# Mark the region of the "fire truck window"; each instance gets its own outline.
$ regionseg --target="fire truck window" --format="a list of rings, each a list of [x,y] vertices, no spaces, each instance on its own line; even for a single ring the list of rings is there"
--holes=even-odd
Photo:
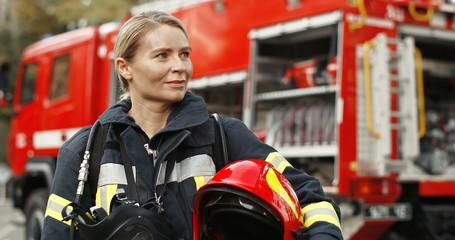
[[[69,79],[69,71],[70,55],[59,56],[59,57],[55,58],[53,66],[52,75],[50,86],[49,99],[51,101],[58,99],[67,95],[68,91]]]
[[[26,65],[24,68],[23,83],[22,81],[20,103],[23,104],[27,103],[33,100],[34,98],[35,80],[36,82],[37,67],[36,62],[32,64]]]
[[[321,58],[336,54],[337,32],[337,25],[332,25],[330,26],[308,30],[300,32],[263,40],[259,42],[258,53],[261,57],[262,56],[293,60],[304,60],[316,58]]]

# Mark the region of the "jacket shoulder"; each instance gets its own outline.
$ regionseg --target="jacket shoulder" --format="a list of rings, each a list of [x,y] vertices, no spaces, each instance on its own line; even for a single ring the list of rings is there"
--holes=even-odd
[[[67,150],[69,150],[75,152],[82,153],[85,149],[89,134],[92,126],[86,126],[81,129],[77,132],[68,140],[61,146],[60,151]]]
[[[251,130],[240,120],[236,118],[232,118],[224,116],[220,118],[227,137],[232,139],[239,138],[246,138],[251,141],[252,140],[257,141],[255,140],[259,140],[257,138]]]
[[[228,129],[232,127],[248,129],[244,123],[240,120],[236,118],[233,118],[225,116],[221,116],[220,119],[223,126],[226,126],[225,129],[227,128]]]

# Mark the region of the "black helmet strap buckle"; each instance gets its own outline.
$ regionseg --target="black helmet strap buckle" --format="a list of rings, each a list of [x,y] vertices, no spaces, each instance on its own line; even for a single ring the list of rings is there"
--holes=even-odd
[[[308,228],[304,226],[303,226],[298,229],[298,232],[294,230],[291,231],[291,232],[293,236],[294,240],[308,240],[309,238]]]

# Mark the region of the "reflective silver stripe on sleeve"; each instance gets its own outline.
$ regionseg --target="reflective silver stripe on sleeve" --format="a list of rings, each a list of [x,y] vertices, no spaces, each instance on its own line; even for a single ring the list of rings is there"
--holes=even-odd
[[[265,161],[271,163],[278,172],[283,173],[286,167],[292,167],[292,166],[280,153],[276,152],[271,152],[267,157]]]
[[[330,223],[336,226],[341,229],[339,219],[332,205],[328,202],[320,202],[318,203],[310,204],[302,209],[302,214],[304,214],[304,223],[305,227],[310,227],[313,223],[322,221]]]
[[[317,209],[313,209],[306,212],[304,218],[305,221],[309,219],[311,217],[316,215],[321,214],[329,215],[336,219],[338,219],[338,217],[332,210],[328,209],[319,208]]]
[[[61,221],[66,224],[69,225],[71,224],[71,221],[62,221],[63,217],[61,213],[64,207],[71,203],[70,201],[63,198],[55,194],[51,194],[49,197],[45,214],[45,217],[51,217],[57,220],[57,221]],[[67,212],[70,212],[72,210],[72,206],[67,209]]]
[[[216,168],[214,163],[212,159],[209,155],[205,154],[201,154],[187,158],[180,162],[176,163],[168,182],[181,182],[189,178],[199,176],[213,176],[216,172]],[[159,185],[164,184],[165,174],[165,170],[168,162],[164,162],[161,166],[159,176],[157,183]]]

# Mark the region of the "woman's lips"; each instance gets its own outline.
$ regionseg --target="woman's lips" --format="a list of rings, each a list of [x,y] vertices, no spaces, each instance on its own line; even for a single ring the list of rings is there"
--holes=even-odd
[[[179,87],[184,87],[185,83],[185,81],[183,80],[175,80],[171,81],[168,81],[165,83],[172,87],[176,87],[181,88]]]

